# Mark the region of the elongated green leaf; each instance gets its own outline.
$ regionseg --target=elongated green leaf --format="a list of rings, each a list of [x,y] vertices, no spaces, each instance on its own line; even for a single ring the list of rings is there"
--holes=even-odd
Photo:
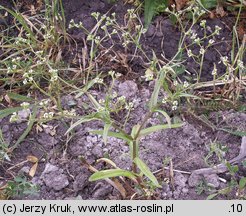
[[[156,178],[152,173],[149,168],[140,158],[136,157],[134,160],[134,162],[143,174],[151,180],[156,187],[161,187]]]
[[[118,138],[124,140],[129,143],[130,142],[132,141],[132,138],[126,134],[124,134],[120,132],[116,132],[108,131],[108,136]],[[92,133],[100,135],[103,135],[103,131],[101,130],[95,130],[93,131],[89,131]]]
[[[144,15],[145,27],[148,27],[151,22],[153,17],[158,13],[156,12],[160,12],[160,8],[163,13],[163,10],[167,7],[168,3],[168,1],[166,0],[145,0],[144,3]]]
[[[215,8],[216,7],[218,3],[217,0],[202,0],[200,1],[203,7],[207,9]]]
[[[93,105],[97,110],[101,108],[102,108],[102,107],[91,94],[87,93],[87,95],[89,99]]]
[[[5,10],[15,18],[15,19],[19,21],[19,22],[23,27],[30,35],[30,37],[31,37],[33,41],[32,41],[33,43],[36,42],[37,39],[35,37],[33,32],[30,27],[29,27],[27,23],[23,17],[23,15],[21,13],[15,12],[11,10],[0,5],[0,9],[4,9]]]
[[[160,130],[167,129],[169,129],[170,128],[168,124],[164,124],[166,125],[158,125],[154,126],[141,130],[140,135],[141,136],[146,136],[154,132],[156,132]],[[178,128],[182,126],[184,124],[182,123],[175,123],[177,124],[173,124],[172,123],[171,128]]]
[[[29,97],[25,96],[15,93],[9,92],[11,93],[7,93],[8,97],[16,101],[18,101],[31,102],[33,99]]]
[[[188,97],[196,99],[202,99],[200,97],[190,94],[184,93],[179,94],[180,97],[186,97],[187,98]]]
[[[157,104],[159,94],[161,86],[162,86],[163,81],[165,77],[165,71],[162,69],[161,68],[159,77],[155,84],[154,90],[151,97],[150,102],[150,108],[151,110],[155,109],[155,108]]]
[[[227,129],[222,129],[224,128],[220,129],[221,130],[231,134],[234,135],[242,137],[246,136],[246,131],[240,131],[236,130],[234,131]]]
[[[133,179],[137,178],[136,177],[132,172],[120,169],[111,169],[107,170],[99,171],[95,173],[90,176],[89,181],[95,181],[108,178],[114,177],[123,176]]]
[[[90,114],[92,115],[88,115],[83,117],[79,120],[70,126],[70,128],[66,131],[65,135],[72,131],[74,128],[83,123],[88,122],[94,120],[99,120],[101,119],[97,118],[95,114]]]
[[[103,140],[106,146],[107,142],[107,139],[110,127],[111,127],[111,124],[105,124],[103,134]]]
[[[1,110],[0,111],[0,119],[5,117],[15,112],[17,112],[23,109],[22,107],[16,107],[12,108],[8,108]]]
[[[244,177],[240,179],[239,184],[239,188],[242,189],[246,187],[246,177]]]
[[[164,111],[162,110],[157,110],[159,109],[155,110],[155,112],[159,112],[160,113],[165,117],[167,122],[169,126],[170,129],[171,127],[171,119],[168,114]]]
[[[93,79],[87,83],[85,87],[81,90],[80,91],[75,97],[75,98],[79,98],[80,97],[84,94],[92,87],[94,87],[92,86],[98,82],[95,80],[101,76],[96,77],[95,79]]]
[[[207,200],[211,200],[217,196],[219,194],[217,193],[213,193],[215,194],[210,194],[207,198]]]
[[[134,125],[131,132],[131,137],[135,138],[137,134],[140,127],[140,125],[138,124],[136,125]]]
[[[156,6],[155,4],[155,0],[145,0],[144,5],[144,14],[145,26],[148,27],[151,22],[153,17],[155,13]]]
[[[27,127],[23,133],[18,139],[14,145],[14,146],[11,147],[11,149],[15,149],[26,137],[32,129],[33,126],[36,120],[37,112],[37,106],[34,106],[32,112],[29,122],[29,123]]]

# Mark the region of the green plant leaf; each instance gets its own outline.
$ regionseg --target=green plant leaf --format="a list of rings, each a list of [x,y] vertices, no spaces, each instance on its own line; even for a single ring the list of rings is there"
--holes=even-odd
[[[33,126],[36,120],[37,112],[37,106],[34,106],[32,112],[31,116],[30,117],[30,121],[29,119],[28,125],[24,132],[23,133],[18,139],[15,144],[11,147],[11,149],[15,149],[26,137],[32,129]]]
[[[178,128],[182,126],[184,124],[182,123],[175,123],[177,124],[172,124],[170,128],[168,124],[162,125],[158,125],[143,129],[142,131],[141,129],[140,136],[146,136],[154,132],[156,132],[160,130],[172,128]]]
[[[239,184],[239,188],[241,189],[245,188],[246,184],[246,177],[244,177],[240,179]]]
[[[140,125],[138,124],[136,125],[134,125],[131,132],[131,136],[132,138],[136,138],[138,131],[140,127]]]
[[[227,129],[221,128],[220,130],[224,131],[233,135],[239,136],[242,137],[246,136],[246,131],[240,131],[236,130],[234,131]]]
[[[159,112],[160,113],[165,117],[167,122],[169,126],[170,129],[171,127],[171,119],[168,114],[164,111],[162,110],[157,110],[159,109],[155,110],[155,112]]]
[[[108,131],[108,136],[118,138],[124,140],[129,143],[130,142],[132,141],[132,138],[126,134],[124,134],[121,132],[116,132]],[[101,130],[94,130],[89,132],[100,135],[103,135],[103,131]]]
[[[217,196],[219,194],[217,193],[213,193],[215,194],[210,194],[207,198],[207,200],[211,200]]]
[[[70,126],[68,130],[66,131],[65,135],[72,131],[74,128],[83,123],[88,122],[94,120],[99,120],[101,119],[96,116],[97,113],[93,113],[93,114],[82,117],[82,118]]]
[[[105,170],[96,172],[90,176],[89,181],[95,181],[108,178],[114,177],[123,176],[127,177],[131,179],[135,179],[136,177],[132,172],[120,169],[108,169],[110,170]]]
[[[16,93],[10,92],[11,93],[7,93],[8,97],[16,101],[22,101],[29,102],[33,101],[33,99],[29,97],[21,95]]]
[[[160,90],[161,87],[165,77],[165,72],[162,68],[159,73],[160,74],[158,80],[156,80],[156,81],[153,93],[152,94],[150,101],[150,110],[154,110],[156,107],[157,103]]]
[[[102,108],[102,107],[91,94],[87,93],[87,95],[89,99],[93,105],[97,110],[101,108]]]
[[[148,27],[151,22],[154,15],[155,14],[156,6],[155,4],[156,0],[145,0],[144,3],[144,13],[145,27]]]
[[[0,111],[0,119],[5,117],[15,112],[17,112],[23,109],[22,107],[16,107],[12,108],[8,108],[1,110]]]
[[[153,184],[157,187],[161,187],[156,178],[152,173],[147,165],[138,157],[137,156],[134,160],[134,162],[143,174],[150,179]]]
[[[152,19],[154,16],[159,10],[161,7],[161,10],[164,10],[167,6],[167,2],[169,1],[165,0],[145,0],[144,3],[144,15],[145,27],[148,27],[152,20]]]
[[[201,3],[204,8],[208,9],[215,8],[217,5],[217,0],[200,0]]]
[[[105,146],[107,143],[107,139],[108,135],[111,125],[112,124],[105,124],[103,132],[103,139]]]

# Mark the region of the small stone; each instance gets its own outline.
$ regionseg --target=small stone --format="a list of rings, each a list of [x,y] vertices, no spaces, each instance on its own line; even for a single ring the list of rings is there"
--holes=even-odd
[[[180,173],[176,173],[174,178],[175,180],[175,185],[180,187],[183,188],[186,186],[186,183],[188,179],[184,175]]]
[[[182,191],[183,194],[187,194],[189,191],[189,189],[187,188],[183,188]]]
[[[138,89],[137,84],[133,81],[129,80],[119,84],[119,93],[118,91],[119,96],[125,96],[127,100],[128,99],[129,99],[137,94]]]
[[[113,186],[106,184],[108,185],[102,184],[104,183],[99,182],[95,187],[93,195],[94,200],[95,199],[100,199],[104,198],[105,199],[108,195],[109,194],[111,193],[113,188],[111,187]]]
[[[74,182],[73,185],[74,190],[77,192],[84,189],[89,183],[88,178],[89,180],[90,172],[88,172],[88,170],[84,168],[81,173],[79,173],[76,177]]]
[[[59,191],[63,189],[64,188],[69,185],[69,182],[67,176],[63,174],[63,170],[58,168],[58,167],[53,165],[49,163],[47,163],[45,169],[42,174],[40,178],[43,180],[47,187],[48,187],[57,191]]]
[[[25,166],[21,168],[18,173],[20,175],[25,174],[23,175],[28,175],[30,170],[30,167],[26,166]]]
[[[212,186],[214,188],[219,188],[220,184],[219,178],[217,174],[210,174],[212,175],[207,175],[205,176],[205,180],[209,186]]]
[[[152,37],[154,34],[156,30],[155,26],[151,24],[150,24],[146,33],[147,38],[148,37]]]
[[[201,181],[203,180],[203,176],[201,175],[195,174],[197,173],[192,173],[189,179],[188,178],[188,183],[190,187],[194,187],[198,186]]]

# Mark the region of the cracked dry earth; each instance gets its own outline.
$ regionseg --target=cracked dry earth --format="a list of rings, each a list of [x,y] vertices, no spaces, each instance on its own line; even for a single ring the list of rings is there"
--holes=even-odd
[[[15,151],[11,163],[17,164],[25,159],[29,154],[39,158],[39,162],[37,171],[34,177],[31,181],[39,186],[40,190],[38,195],[25,197],[28,199],[122,199],[120,193],[105,181],[89,182],[88,179],[91,174],[85,166],[84,167],[78,157],[83,156],[87,161],[98,169],[105,169],[104,163],[95,164],[96,160],[106,155],[117,164],[118,167],[125,169],[131,169],[129,149],[126,143],[121,140],[114,138],[109,138],[106,146],[101,136],[90,134],[91,130],[103,129],[103,124],[99,122],[92,122],[86,123],[75,128],[74,136],[68,141],[64,135],[67,129],[66,124],[58,121],[53,121],[48,123],[44,131],[37,133],[34,129],[23,142]],[[213,131],[207,126],[202,124],[195,119],[187,118],[183,117],[184,124],[181,128],[163,130],[142,138],[140,148],[140,156],[157,175],[162,188],[157,190],[158,198],[163,199],[205,199],[208,195],[208,193],[197,194],[196,189],[202,179],[199,175],[191,178],[190,173],[196,169],[208,167],[204,159],[208,153],[210,143],[214,141],[229,148],[224,157],[229,160],[237,156],[240,148],[241,138],[234,136],[222,131]],[[132,117],[127,125],[128,131],[137,122],[141,121],[146,110],[146,102],[150,98],[151,91],[145,88],[139,88],[135,82],[129,80],[122,82],[117,82],[115,88],[119,95],[124,95],[128,101],[135,101],[135,106],[132,112]],[[232,111],[219,112],[212,112],[208,119],[215,124],[220,124],[234,126],[245,131],[246,114]],[[24,130],[26,126],[25,123],[8,124],[8,119],[0,119],[0,126],[6,139],[9,143],[13,143]],[[0,173],[6,177],[12,174],[22,173],[27,174],[33,164],[26,163],[9,170],[9,164],[2,164],[0,168]],[[230,177],[225,174],[215,174],[214,173],[203,176],[206,181],[216,189],[225,188],[225,183],[220,181],[220,177],[229,180]],[[64,96],[63,103],[65,107],[72,103],[79,107],[88,100],[85,96],[77,99],[70,96]],[[172,159],[174,174],[174,180],[173,184],[166,182],[166,179],[170,178],[168,169],[163,169],[163,161],[168,158]],[[147,126],[155,125],[166,121],[159,116],[155,116],[147,122]],[[99,99],[105,95],[101,92],[92,92]],[[239,175],[245,175],[245,171],[241,167]],[[215,156],[212,160],[214,164],[219,163]],[[233,198],[235,194],[229,194],[229,198]],[[219,197],[222,199],[228,199],[228,197]],[[55,129],[55,134],[50,132]]]

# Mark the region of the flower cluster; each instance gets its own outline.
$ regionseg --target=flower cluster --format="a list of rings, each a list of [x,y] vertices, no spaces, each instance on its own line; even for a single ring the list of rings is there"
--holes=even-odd
[[[23,75],[24,81],[23,79],[23,84],[26,85],[27,83],[31,83],[34,79],[33,78],[33,71],[34,73],[33,69],[28,70],[30,71],[24,73]]]
[[[58,70],[54,69],[50,69],[49,72],[51,76],[51,77],[50,81],[53,82],[57,81],[58,79]]]

